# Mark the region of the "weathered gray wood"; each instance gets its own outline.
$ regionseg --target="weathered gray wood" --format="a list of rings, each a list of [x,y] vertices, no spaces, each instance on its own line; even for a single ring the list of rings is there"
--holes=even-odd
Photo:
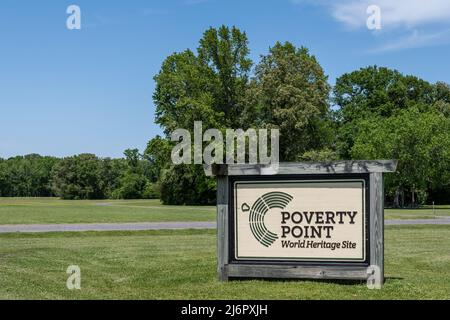
[[[297,278],[324,279],[344,279],[367,280],[367,267],[356,267],[336,266],[332,267],[300,266],[263,265],[231,264],[226,266],[226,269],[229,277],[236,278],[242,277],[247,278],[289,278],[293,279]]]
[[[217,195],[217,232],[218,272],[220,281],[227,281],[229,277],[236,278],[242,277],[249,278],[301,278],[324,279],[355,279],[366,280],[369,276],[367,267],[343,266],[334,266],[274,265],[269,262],[263,265],[243,264],[229,264],[229,241],[228,237],[229,227],[229,183],[228,176],[241,175],[267,175],[272,174],[267,167],[256,165],[214,165],[204,170],[211,175],[216,175],[218,180]],[[370,213],[370,232],[369,236],[370,250],[369,265],[378,267],[379,271],[377,282],[383,285],[384,279],[384,199],[383,172],[395,172],[398,161],[392,160],[380,160],[378,161],[343,161],[323,163],[281,163],[277,174],[318,174],[353,173],[370,173],[369,191]]]
[[[224,176],[218,177],[217,190],[217,246],[218,264],[217,266],[219,278],[220,281],[226,281],[228,278],[225,268],[225,266],[228,262],[228,247],[229,243],[228,234],[228,220],[229,216],[228,207],[228,177]]]
[[[370,160],[366,161],[358,160],[356,161],[342,161],[307,163],[280,163],[277,170],[268,165],[252,164],[238,164],[205,166],[205,174],[213,176],[221,176],[226,175],[230,176],[247,175],[271,175],[278,174],[282,175],[287,174],[324,174],[347,173],[370,173],[395,172],[397,165],[397,160]]]
[[[370,176],[370,265],[378,267],[380,271],[378,280],[381,285],[384,281],[384,194],[383,177],[382,173],[371,173]]]

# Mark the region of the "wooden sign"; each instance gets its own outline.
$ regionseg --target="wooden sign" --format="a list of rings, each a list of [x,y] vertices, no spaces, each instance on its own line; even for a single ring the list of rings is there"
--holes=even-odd
[[[383,266],[384,252],[383,243],[384,209],[383,172],[393,172],[396,168],[396,161],[344,161],[325,163],[281,163],[277,174],[273,174],[263,166],[255,165],[217,165],[209,168],[209,174],[218,176],[218,202],[217,209],[218,241],[218,273],[221,280],[232,278],[308,278],[331,279],[367,279],[374,268],[378,270],[377,275],[379,283],[383,283]]]

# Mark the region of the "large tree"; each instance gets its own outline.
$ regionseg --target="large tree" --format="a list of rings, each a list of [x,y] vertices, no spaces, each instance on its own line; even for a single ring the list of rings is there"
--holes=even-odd
[[[106,197],[103,187],[102,178],[102,162],[98,157],[92,154],[79,154],[81,155],[64,158],[53,170],[53,177],[52,181],[53,189],[57,195],[64,199],[101,199]]]
[[[338,150],[341,156],[346,159],[350,158],[350,152],[354,143],[354,136],[358,133],[359,121],[371,117],[387,118],[411,107],[417,108],[421,112],[427,112],[435,109],[434,104],[438,99],[436,94],[437,90],[433,85],[423,80],[411,75],[404,75],[397,71],[382,67],[371,66],[349,73],[345,74],[338,78],[334,87],[333,94],[333,101],[337,109],[336,116],[336,120],[339,126],[338,145]]]
[[[153,97],[156,107],[156,122],[162,126],[166,135],[178,128],[192,129],[195,121],[202,121],[205,127],[213,128],[236,127],[239,116],[239,98],[243,95],[251,66],[251,61],[248,57],[249,52],[246,34],[234,27],[230,28],[223,26],[218,29],[211,28],[206,31],[200,41],[196,54],[189,49],[179,53],[175,53],[164,60],[160,71],[154,78],[156,82],[156,88]]]
[[[147,156],[160,166],[158,170],[162,194],[176,192],[174,182],[183,190],[194,187],[192,181],[201,186],[198,194],[211,195],[214,185],[209,178],[204,177],[202,170],[184,167],[171,166],[168,152],[157,152],[157,145],[167,151],[171,144],[168,140],[169,134],[179,127],[192,131],[195,121],[202,121],[204,128],[215,128],[220,129],[231,128],[280,129],[280,160],[289,161],[304,159],[328,159],[337,157],[330,145],[333,133],[328,102],[330,88],[327,82],[327,77],[316,59],[305,47],[297,48],[290,43],[276,43],[261,60],[254,70],[253,78],[250,78],[252,63],[249,57],[248,41],[246,35],[235,27],[231,28],[223,26],[217,29],[212,27],[204,33],[196,53],[190,50],[171,55],[163,62],[160,72],[155,76],[156,88],[153,96],[156,107],[156,121],[164,130],[166,137],[153,139],[149,144]],[[181,201],[175,196],[164,196],[163,201]],[[178,173],[183,177],[178,180],[175,178]],[[201,201],[207,203],[210,199]]]
[[[245,127],[254,126],[260,128],[280,128],[280,159],[286,161],[296,161],[306,152],[327,147],[331,138],[331,122],[329,116],[328,98],[330,90],[325,73],[315,57],[305,47],[297,48],[289,42],[282,44],[277,42],[261,60],[256,67],[255,76],[250,85],[243,102],[245,110],[241,125]]]
[[[388,194],[393,200],[396,206],[403,204],[405,199],[414,204],[425,202],[428,194],[441,190],[450,190],[450,119],[437,112],[422,112],[417,108],[412,107],[388,118],[370,117],[359,122],[359,129],[353,138],[355,142],[350,152],[352,159],[399,159],[398,172],[386,176],[386,189]]]
[[[429,194],[433,194],[433,199],[442,196],[448,188],[449,171],[450,169],[448,156],[449,144],[448,134],[450,97],[450,90],[447,84],[440,82],[433,84],[411,75],[404,75],[397,71],[381,67],[372,66],[343,75],[337,79],[333,92],[334,102],[337,108],[336,121],[338,126],[337,147],[340,156],[345,159],[365,159],[390,158],[400,160],[397,174],[387,176],[386,190],[393,198],[397,206],[402,198],[409,202],[417,203],[417,197],[424,202]],[[402,197],[407,191],[409,195]]]
[[[124,151],[126,165],[120,176],[118,183],[118,187],[111,194],[112,198],[130,199],[153,198],[157,197],[158,192],[153,180],[154,165],[147,159],[146,159],[140,154],[138,149],[128,149]]]
[[[240,100],[244,94],[248,81],[248,77],[252,63],[248,56],[249,52],[246,34],[235,27],[229,28],[223,25],[219,28],[210,28],[203,34],[196,53],[189,50],[179,53],[174,53],[163,62],[160,72],[155,76],[156,88],[153,97],[156,107],[156,122],[162,126],[166,135],[165,139],[157,137],[150,142],[145,156],[157,165],[157,169],[163,202],[168,203],[211,203],[214,199],[214,191],[215,185],[213,179],[206,177],[202,168],[191,165],[185,165],[178,167],[170,165],[170,148],[171,144],[168,139],[170,133],[179,128],[183,128],[193,132],[194,121],[202,121],[204,128],[238,128],[241,109]],[[179,194],[179,190],[183,191],[184,195]]]

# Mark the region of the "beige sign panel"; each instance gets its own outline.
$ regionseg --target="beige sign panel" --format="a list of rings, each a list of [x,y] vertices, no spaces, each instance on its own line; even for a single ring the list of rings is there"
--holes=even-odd
[[[234,212],[235,260],[333,261],[340,262],[361,262],[365,260],[366,254],[365,231],[365,180],[329,180],[234,182]]]

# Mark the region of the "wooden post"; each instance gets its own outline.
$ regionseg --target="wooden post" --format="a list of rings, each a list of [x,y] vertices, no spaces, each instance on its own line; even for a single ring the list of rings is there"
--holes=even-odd
[[[379,268],[377,283],[383,284],[384,280],[384,185],[382,173],[370,173],[370,265]]]
[[[218,176],[217,183],[217,253],[218,259],[217,264],[218,276],[220,281],[228,281],[228,276],[225,268],[228,263],[228,250],[229,246],[228,235],[228,220],[229,216],[228,211],[228,203],[229,199],[228,194],[228,176]]]

